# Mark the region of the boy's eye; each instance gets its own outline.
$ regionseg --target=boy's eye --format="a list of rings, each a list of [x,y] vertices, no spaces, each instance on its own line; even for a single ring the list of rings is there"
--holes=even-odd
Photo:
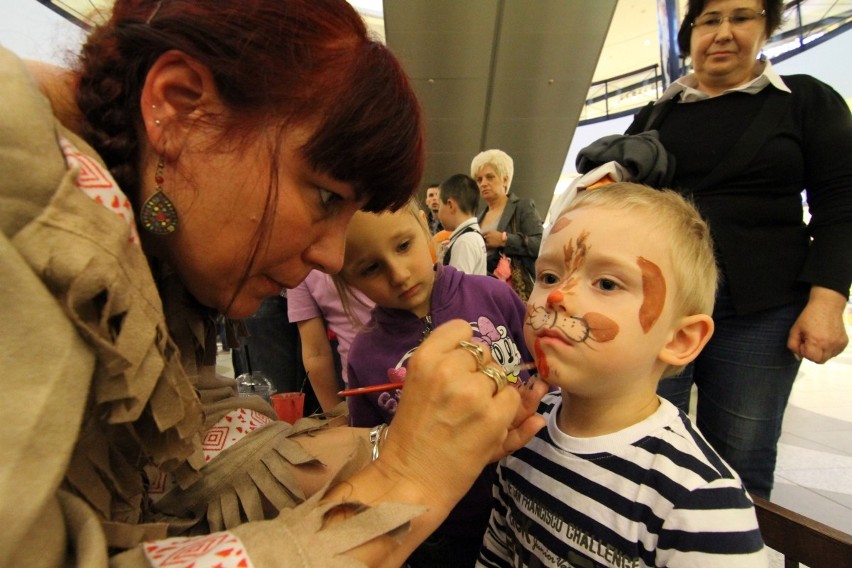
[[[537,278],[540,283],[547,285],[551,285],[559,283],[559,278],[555,274],[551,273],[544,272],[539,274]]]
[[[603,279],[598,280],[597,285],[601,290],[606,291],[615,291],[621,287],[614,281],[606,278],[601,278]]]

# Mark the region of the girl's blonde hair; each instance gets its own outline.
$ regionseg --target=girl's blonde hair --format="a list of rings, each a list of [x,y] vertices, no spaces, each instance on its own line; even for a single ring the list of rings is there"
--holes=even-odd
[[[346,315],[356,330],[360,330],[365,328],[367,322],[361,322],[352,308],[352,301],[357,302],[364,306],[366,305],[356,295],[352,293],[352,288],[343,275],[343,270],[331,276],[341,301],[342,306]],[[405,212],[414,217],[421,229],[428,245],[432,242],[431,235],[424,213],[419,204],[416,198],[411,198],[402,208],[394,212],[388,211],[377,213],[371,213],[363,211],[358,212],[357,214],[374,216],[401,213]]]

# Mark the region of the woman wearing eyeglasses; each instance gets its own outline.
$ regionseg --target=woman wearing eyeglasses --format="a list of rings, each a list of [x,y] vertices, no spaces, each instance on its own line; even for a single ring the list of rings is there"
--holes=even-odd
[[[802,357],[821,364],[843,351],[848,342],[843,317],[852,278],[852,125],[848,106],[831,87],[807,75],[781,76],[759,55],[767,39],[781,24],[782,0],[690,0],[678,36],[679,49],[690,56],[694,70],[671,85],[660,99],[637,115],[627,134],[656,129],[665,148],[676,158],[676,174],[671,186],[694,199],[713,231],[722,276],[714,313],[716,334],[699,358],[682,374],[661,383],[659,393],[687,410],[692,383],[698,388],[697,424],[710,443],[738,471],[750,492],[767,498],[770,494],[783,415]],[[805,191],[811,219],[803,223],[801,191]]]

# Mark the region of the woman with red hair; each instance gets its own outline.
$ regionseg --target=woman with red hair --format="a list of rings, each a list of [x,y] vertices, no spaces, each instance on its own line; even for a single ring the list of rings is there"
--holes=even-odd
[[[491,362],[458,346],[471,335],[467,324],[449,325],[424,343],[406,383],[406,396],[392,429],[362,430],[333,426],[333,418],[282,423],[260,397],[236,397],[235,381],[215,374],[216,314],[237,318],[253,314],[262,300],[300,283],[313,268],[335,273],[342,266],[344,230],[355,211],[399,208],[416,190],[423,168],[422,120],[417,102],[399,63],[385,47],[369,38],[361,17],[343,0],[118,0],[108,22],[92,30],[76,69],[68,71],[26,66],[9,52],[0,49],[0,227],[0,309],[10,331],[3,335],[4,373],[1,417],[10,430],[0,453],[0,552],[9,564],[32,566],[113,566],[217,563],[262,566],[398,565],[439,524],[488,461],[523,444],[541,424],[514,389],[497,390],[482,369]]]

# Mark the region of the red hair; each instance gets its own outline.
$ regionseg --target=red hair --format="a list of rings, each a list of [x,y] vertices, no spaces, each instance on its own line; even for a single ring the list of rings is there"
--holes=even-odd
[[[176,48],[203,63],[214,77],[220,96],[232,112],[223,128],[225,137],[245,135],[258,126],[278,123],[282,129],[299,124],[308,124],[316,129],[303,148],[303,156],[315,169],[354,186],[357,193],[368,198],[366,209],[373,211],[401,207],[417,189],[424,167],[421,109],[402,67],[385,46],[369,37],[364,21],[345,0],[116,0],[110,22],[94,30],[83,50],[78,102],[87,122],[86,136],[98,150],[126,191],[134,197],[138,190],[138,141],[134,130],[139,118],[139,97],[149,68],[163,52]]]

